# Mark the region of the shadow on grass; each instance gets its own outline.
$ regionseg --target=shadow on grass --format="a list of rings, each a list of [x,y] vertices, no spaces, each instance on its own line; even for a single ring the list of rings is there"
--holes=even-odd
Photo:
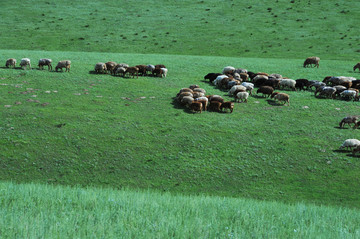
[[[268,99],[266,100],[269,105],[276,106],[289,106],[285,103],[286,104],[280,103],[278,102],[270,99]]]
[[[337,150],[333,150],[333,152],[340,153],[350,153],[350,151],[345,149],[335,149]]]
[[[347,154],[346,156],[354,158],[360,158],[360,155],[359,154],[355,154],[351,153],[352,154]]]

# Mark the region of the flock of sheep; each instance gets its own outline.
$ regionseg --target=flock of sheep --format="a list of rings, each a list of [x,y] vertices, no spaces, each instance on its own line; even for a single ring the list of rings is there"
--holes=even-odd
[[[105,74],[109,73],[115,76],[115,75],[119,75],[125,77],[126,74],[134,76],[132,77],[134,78],[136,74],[137,79],[139,75],[144,76],[150,75],[153,76],[162,77],[166,77],[168,70],[165,66],[165,65],[160,64],[156,65],[138,65],[130,67],[129,65],[125,63],[121,63],[119,64],[115,62],[111,61],[104,63],[100,62],[96,63],[94,69],[96,73],[101,74]]]
[[[61,60],[63,61],[59,61],[55,68],[55,71],[57,71],[60,69],[62,72],[64,67],[66,72],[67,71],[70,72],[71,62],[70,60]],[[38,65],[39,69],[44,69],[44,66],[47,66],[49,71],[52,70],[52,60],[47,58],[43,58],[38,61]],[[24,70],[28,68],[31,69],[31,62],[29,58],[22,58],[20,62],[20,67],[24,69]],[[17,62],[15,58],[8,58],[5,65],[7,68],[11,68],[11,67],[15,68]]]

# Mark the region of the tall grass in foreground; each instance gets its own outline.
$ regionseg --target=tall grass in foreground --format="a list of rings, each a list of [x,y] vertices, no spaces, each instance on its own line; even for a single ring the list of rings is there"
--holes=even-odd
[[[360,238],[360,215],[359,210],[334,207],[315,206],[302,204],[289,205],[271,202],[229,198],[198,196],[177,196],[167,193],[163,194],[149,191],[139,192],[125,190],[119,191],[105,189],[53,186],[34,184],[18,184],[2,182],[0,186],[0,238],[7,238]]]

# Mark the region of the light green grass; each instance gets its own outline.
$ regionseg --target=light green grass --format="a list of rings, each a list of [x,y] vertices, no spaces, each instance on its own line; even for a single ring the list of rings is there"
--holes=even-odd
[[[213,0],[201,1],[131,1],[121,2],[113,0],[98,1],[70,0],[57,1],[39,0],[17,1],[3,0],[0,12],[2,17],[0,39],[0,49],[11,49],[80,51],[161,54],[204,55],[267,58],[297,58],[304,59],[309,56],[316,55],[323,59],[343,59],[359,61],[360,41],[358,33],[359,16],[356,10],[360,8],[359,1],[298,1],[283,0],[273,1],[217,1]]]
[[[219,94],[230,100],[226,93],[203,81],[203,76],[210,72],[217,72],[227,65],[246,68],[250,70],[281,74],[291,78],[307,78],[311,80],[321,80],[327,75],[342,75],[359,76],[351,71],[351,61],[323,61],[319,69],[302,68],[302,60],[211,57],[163,55],[53,52],[37,51],[10,51],[1,52],[1,58],[27,56],[34,61],[42,57],[50,57],[56,62],[62,59],[70,59],[74,63],[70,73],[59,73],[35,70],[27,71],[0,68],[1,85],[0,89],[3,120],[1,124],[1,143],[3,147],[0,153],[0,175],[3,180],[27,181],[71,185],[146,188],[189,194],[195,193],[295,202],[299,200],[316,203],[359,207],[359,159],[346,152],[337,150],[346,138],[359,138],[358,130],[336,128],[343,117],[350,115],[358,115],[360,103],[337,100],[315,99],[312,92],[290,92],[290,107],[273,106],[264,98],[250,97],[248,104],[236,104],[234,114],[220,114],[212,112],[193,114],[173,103],[173,98],[180,89],[195,83],[206,89],[208,94]],[[169,68],[168,78],[142,77],[135,79],[89,74],[96,62],[110,60],[134,64],[163,63]],[[56,124],[67,123],[63,128],[56,128]],[[40,103],[27,102],[27,99],[39,100]],[[23,94],[28,89],[35,91]],[[19,100],[22,105],[14,105]],[[13,105],[9,109],[3,105]]]
[[[146,191],[114,190],[108,189],[57,187],[34,184],[15,184],[2,182],[0,186],[0,237],[5,238],[358,238],[360,234],[358,210],[335,207],[316,206],[300,203],[289,205],[273,202],[218,197],[196,196],[175,196],[171,194]]]

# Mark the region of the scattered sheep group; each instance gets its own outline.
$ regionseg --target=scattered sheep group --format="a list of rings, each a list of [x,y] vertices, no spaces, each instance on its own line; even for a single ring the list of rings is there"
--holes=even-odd
[[[39,59],[38,64],[39,69],[42,70],[44,69],[44,65],[48,67],[48,71],[50,71],[53,69],[52,66],[52,60],[48,58],[41,58],[43,59]],[[64,61],[59,61],[55,69],[56,72],[60,69],[62,72],[64,67],[66,72],[67,71],[70,72],[71,62],[70,60],[62,60]],[[19,65],[24,70],[28,69],[32,69],[31,66],[31,60],[28,58],[22,58]],[[6,60],[5,67],[10,68],[15,68],[17,62],[15,58],[10,58]]]
[[[168,69],[163,65],[162,64],[156,65],[143,65],[129,66],[129,65],[125,63],[121,63],[119,64],[115,62],[111,61],[110,62],[102,63],[103,62],[96,63],[94,69],[96,74],[110,74],[115,76],[118,75],[124,77],[127,75],[131,76],[134,78],[139,76],[151,76],[160,77],[162,78],[167,76]]]

